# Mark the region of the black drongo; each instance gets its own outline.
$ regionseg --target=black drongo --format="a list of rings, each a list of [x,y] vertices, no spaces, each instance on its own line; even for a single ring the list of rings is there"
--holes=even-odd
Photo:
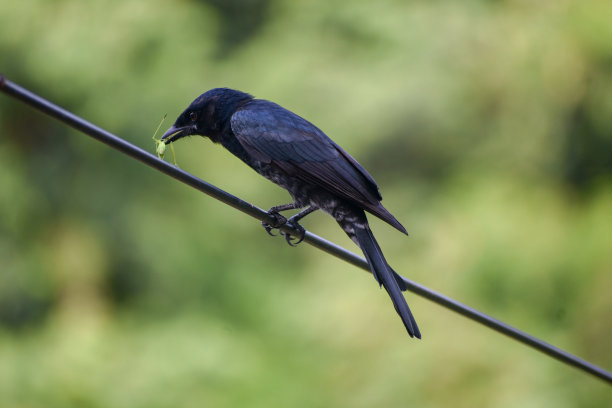
[[[378,187],[373,178],[358,162],[310,122],[274,103],[265,100],[255,99],[249,94],[226,88],[217,88],[206,92],[193,101],[162,138],[168,144],[188,135],[201,135],[219,143],[261,175],[286,189],[294,199],[292,203],[271,208],[269,212],[278,221],[273,225],[264,225],[268,231],[289,221],[296,229],[303,230],[298,221],[306,215],[318,209],[330,214],[348,235],[362,250],[376,279],[387,291],[410,336],[420,338],[421,334],[401,291],[406,289],[403,282],[389,266],[369,227],[365,211],[378,217],[405,234],[405,229],[390,212],[383,207]],[[291,209],[304,209],[288,220],[278,212]],[[290,236],[285,236],[290,244]]]

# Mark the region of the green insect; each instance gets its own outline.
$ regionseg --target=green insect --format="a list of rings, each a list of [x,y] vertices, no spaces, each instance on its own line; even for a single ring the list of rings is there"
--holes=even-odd
[[[162,159],[164,158],[164,154],[165,152],[166,146],[165,142],[160,140],[156,140],[156,152],[158,157]]]
[[[164,115],[155,132],[152,138],[154,141],[156,146],[155,148],[158,158],[163,159],[165,154],[166,147],[166,143],[162,140],[156,138],[156,136],[167,115]],[[173,161],[173,165],[177,166],[176,158],[173,145],[170,145]]]

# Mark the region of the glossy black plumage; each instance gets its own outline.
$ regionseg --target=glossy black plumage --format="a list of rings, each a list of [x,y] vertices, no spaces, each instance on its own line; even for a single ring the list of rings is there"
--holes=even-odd
[[[252,100],[241,107],[231,116],[231,127],[236,137],[252,157],[264,163],[273,163],[287,173],[306,183],[311,183],[335,194],[363,208],[387,222],[405,234],[405,228],[379,203],[382,198],[374,180],[362,166],[314,125],[300,117],[276,104],[265,100]]]
[[[288,220],[295,225],[305,215],[315,209],[321,209],[333,216],[347,234],[364,252],[375,278],[388,292],[410,336],[420,337],[420,332],[401,292],[400,281],[387,263],[368,225],[364,210],[380,218],[405,234],[405,229],[382,205],[378,186],[368,172],[353,158],[310,122],[272,102],[256,99],[246,93],[224,88],[217,88],[202,94],[179,116],[174,125],[162,136],[168,143],[189,135],[203,135],[222,145],[260,174],[286,189],[295,201],[291,204],[270,209],[282,221],[287,221],[277,212],[287,209],[309,207],[304,211]]]

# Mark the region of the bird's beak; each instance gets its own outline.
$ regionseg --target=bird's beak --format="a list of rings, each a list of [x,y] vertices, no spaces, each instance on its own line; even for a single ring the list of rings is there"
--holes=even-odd
[[[193,132],[193,126],[175,127],[174,125],[168,129],[160,139],[166,142],[166,143],[170,143],[175,141],[183,137],[191,135]]]

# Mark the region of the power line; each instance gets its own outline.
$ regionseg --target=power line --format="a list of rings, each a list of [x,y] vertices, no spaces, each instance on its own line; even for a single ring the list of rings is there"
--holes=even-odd
[[[204,181],[158,158],[152,154],[87,121],[31,92],[0,75],[0,90],[5,93],[90,136],[101,142],[170,176],[252,217],[272,224],[275,220],[263,210]],[[473,308],[406,278],[401,277],[410,291],[470,319],[550,356],[564,363],[572,366],[612,384],[612,373],[600,367],[541,340]],[[306,230],[304,241],[313,246],[369,272],[371,272],[365,259],[329,241]],[[299,232],[288,225],[283,225],[281,231],[299,236]]]

